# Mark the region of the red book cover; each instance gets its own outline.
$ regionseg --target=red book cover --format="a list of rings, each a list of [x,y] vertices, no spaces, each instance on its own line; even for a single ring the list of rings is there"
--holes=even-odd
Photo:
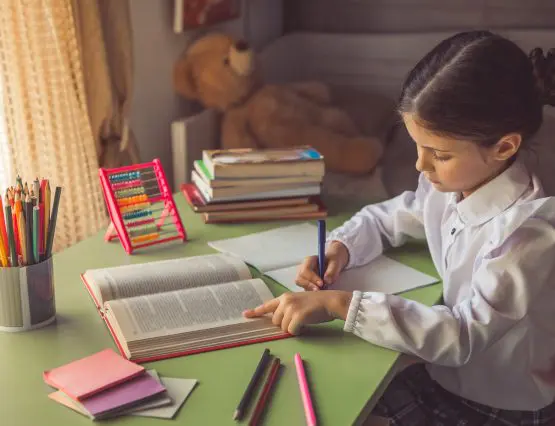
[[[135,363],[140,364],[170,358],[192,355],[205,352],[231,348],[240,346],[253,344],[293,337],[293,335],[286,333],[267,337],[253,338],[249,340],[239,341],[224,344],[216,345],[198,349],[188,350],[180,352],[172,352],[160,355],[149,357],[133,359],[128,358],[123,347],[116,334],[112,326],[100,307],[99,302],[94,296],[92,291],[83,274],[81,274],[82,281],[85,287],[97,308],[97,310],[100,316],[104,321],[118,349],[122,357]]]

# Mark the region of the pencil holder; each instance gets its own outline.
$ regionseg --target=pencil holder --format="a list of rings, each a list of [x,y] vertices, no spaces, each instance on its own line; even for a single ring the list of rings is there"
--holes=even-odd
[[[10,267],[0,268],[0,331],[14,332],[30,330],[48,325],[55,320],[55,304],[53,274],[53,265],[52,256],[42,262],[24,267]]]

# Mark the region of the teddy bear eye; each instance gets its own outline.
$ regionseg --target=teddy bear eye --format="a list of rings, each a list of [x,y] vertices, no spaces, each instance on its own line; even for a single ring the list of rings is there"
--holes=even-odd
[[[223,60],[224,65],[229,65],[229,58],[227,57],[226,56]]]

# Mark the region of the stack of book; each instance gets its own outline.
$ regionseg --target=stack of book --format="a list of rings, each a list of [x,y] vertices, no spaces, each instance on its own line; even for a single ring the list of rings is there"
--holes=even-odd
[[[275,220],[298,220],[319,219],[327,216],[327,211],[320,198],[322,182],[325,171],[324,160],[319,152],[307,145],[288,149],[247,149],[207,150],[203,151],[202,159],[195,161],[191,179],[192,183],[182,185],[182,191],[193,211],[203,214],[204,223],[218,223]]]
[[[196,380],[180,379],[161,379],[154,370],[147,371],[141,366],[127,360],[110,349],[106,349],[43,373],[43,379],[49,385],[58,390],[47,395],[52,400],[94,420],[100,420],[128,414],[142,416],[164,418],[172,418],[196,384]]]

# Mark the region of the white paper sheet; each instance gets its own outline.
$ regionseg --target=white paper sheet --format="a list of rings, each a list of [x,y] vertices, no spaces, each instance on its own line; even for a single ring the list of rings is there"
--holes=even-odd
[[[209,246],[219,251],[236,256],[263,272],[284,268],[300,264],[306,256],[318,254],[318,240],[317,227],[309,223],[304,223],[279,228],[229,239],[209,242]]]
[[[239,237],[211,242],[207,243],[216,250],[238,257],[244,261],[293,291],[304,291],[294,283],[298,267],[305,257],[318,254],[317,227],[310,223],[302,223]],[[344,271],[337,282],[330,287],[350,291],[358,290],[363,291],[375,291],[394,294],[438,282],[437,278],[430,276],[385,256],[380,256],[368,265]]]
[[[343,271],[337,281],[332,285],[327,288],[350,291],[360,290],[366,292],[371,291],[395,294],[434,283],[438,282],[438,279],[423,273],[385,256],[380,256],[370,263],[364,266]],[[290,267],[268,272],[265,274],[287,288],[296,292],[305,290],[295,284],[295,277],[299,266]]]
[[[167,393],[173,402],[171,404],[159,407],[134,412],[129,414],[137,416],[154,417],[168,419],[172,419],[175,415],[186,399],[190,394],[197,383],[197,380],[193,379],[183,379],[179,378],[159,377],[162,383],[166,389]]]

